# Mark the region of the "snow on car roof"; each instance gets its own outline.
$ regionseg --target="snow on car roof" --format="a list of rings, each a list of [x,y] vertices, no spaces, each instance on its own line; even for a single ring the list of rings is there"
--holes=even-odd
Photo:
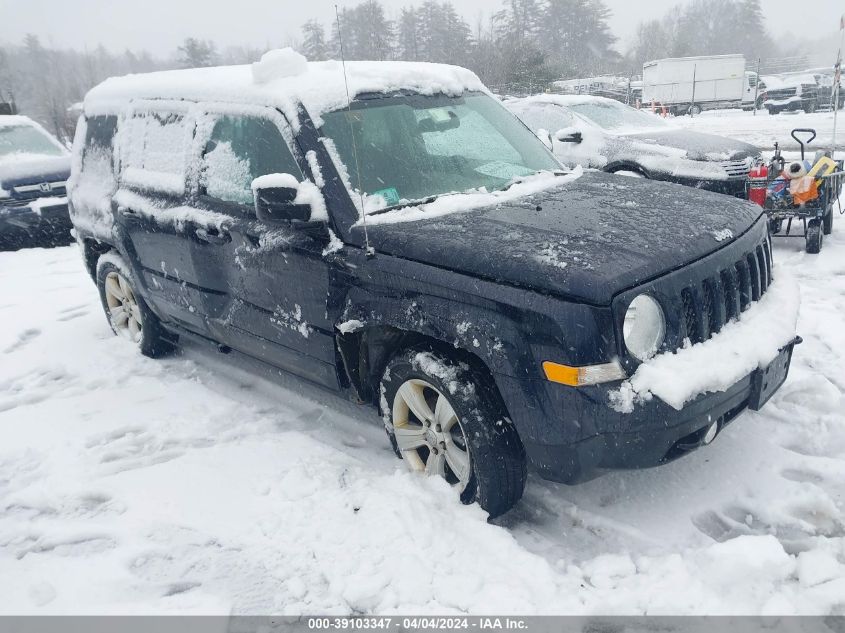
[[[279,107],[294,123],[297,103],[302,103],[313,119],[319,120],[321,114],[344,107],[347,101],[343,64],[338,61],[310,62],[290,48],[266,52],[259,62],[247,65],[165,71],[111,78],[92,89],[85,97],[85,111],[88,115],[122,109],[130,99],[181,99],[267,105]],[[346,61],[346,71],[350,97],[366,93],[383,93],[404,90],[427,95],[436,94],[459,95],[468,90],[487,90],[473,72],[457,66],[418,62]]]

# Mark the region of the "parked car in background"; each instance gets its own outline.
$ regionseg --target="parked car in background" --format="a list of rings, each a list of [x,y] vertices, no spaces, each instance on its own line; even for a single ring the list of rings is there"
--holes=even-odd
[[[64,146],[39,125],[27,117],[18,115],[0,115],[0,249],[5,250],[37,245],[47,246],[67,244],[72,241],[70,233],[71,226],[66,197],[66,184],[70,171],[70,154]]]
[[[529,463],[544,477],[575,483],[607,469],[657,466],[708,443],[746,408],[759,408],[785,379],[795,335],[779,299],[757,301],[766,293],[790,286],[774,284],[766,217],[758,205],[708,193],[578,170],[567,173],[543,143],[493,98],[473,72],[450,65],[392,62],[308,62],[290,49],[269,52],[254,65],[174,71],[109,79],[88,93],[75,141],[71,212],[87,269],[97,284],[104,312],[113,330],[150,357],[169,353],[180,336],[240,352],[378,408],[392,448],[411,470],[445,478],[464,503],[479,502],[493,517],[506,511],[521,497]],[[652,389],[638,396],[626,379],[658,354],[665,363]],[[706,340],[705,377],[678,371]],[[660,391],[665,369],[684,374],[669,394]]]
[[[745,184],[750,167],[760,156],[759,150],[750,144],[714,135],[700,133],[675,127],[662,118],[646,110],[639,110],[612,100],[600,97],[553,95],[546,94],[506,101],[505,105],[549,145],[560,160],[570,166],[577,164],[609,172],[673,182],[745,198]]]
[[[763,105],[772,116],[787,111],[803,111],[807,113],[812,113],[818,110],[828,109],[832,106],[834,82],[832,76],[821,73],[806,73],[766,76],[762,79],[766,87]],[[845,92],[840,91],[840,99],[837,107],[841,109],[845,101]]]

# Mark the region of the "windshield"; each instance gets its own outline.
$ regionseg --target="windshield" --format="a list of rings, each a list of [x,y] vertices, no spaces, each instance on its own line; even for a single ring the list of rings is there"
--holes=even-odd
[[[667,125],[663,119],[651,113],[636,109],[615,101],[598,101],[573,104],[567,104],[568,109],[586,118],[604,129],[613,130],[628,128],[663,127]]]
[[[35,127],[28,125],[14,125],[10,126],[0,126],[0,156],[8,156],[14,153],[32,154],[54,156],[60,156],[64,153],[51,139]]]
[[[517,178],[543,171],[559,171],[561,166],[540,141],[511,114],[489,96],[479,93],[471,93],[461,97],[408,95],[360,100],[353,103],[351,111],[342,110],[323,115],[322,134],[332,140],[339,156],[348,171],[351,186],[377,198],[366,203],[368,209],[394,206],[403,202],[424,200],[441,194],[481,189],[489,191],[503,188]],[[351,141],[353,133],[357,160]]]

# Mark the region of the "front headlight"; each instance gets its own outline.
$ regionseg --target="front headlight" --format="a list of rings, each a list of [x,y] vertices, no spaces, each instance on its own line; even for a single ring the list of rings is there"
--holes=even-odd
[[[665,316],[659,303],[649,295],[639,294],[630,304],[625,314],[623,328],[623,337],[627,350],[636,358],[641,361],[645,361],[654,356],[664,341],[666,330]]]

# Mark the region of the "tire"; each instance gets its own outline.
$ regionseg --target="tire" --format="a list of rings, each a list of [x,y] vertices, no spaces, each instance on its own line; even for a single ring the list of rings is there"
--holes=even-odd
[[[98,258],[96,273],[96,281],[105,315],[113,332],[136,345],[143,355],[153,358],[161,357],[172,353],[175,349],[176,338],[163,328],[159,320],[149,309],[137,291],[137,286],[131,273],[123,258],[112,250]]]
[[[823,243],[823,232],[821,224],[818,220],[814,220],[808,223],[806,239],[806,252],[812,254],[817,254],[821,251]]]
[[[823,218],[822,221],[823,235],[830,235],[832,232],[834,216],[834,210],[832,204],[827,213]]]
[[[781,110],[782,109],[774,107],[771,107],[767,108],[769,115],[776,115],[780,114]]]
[[[816,110],[817,105],[815,101],[811,101],[811,102],[806,103],[803,107],[804,112],[808,114],[813,114]]]
[[[381,408],[387,434],[395,451],[411,470],[441,475],[458,491],[463,504],[478,503],[493,518],[510,510],[522,496],[527,474],[524,448],[490,378],[480,375],[465,364],[429,347],[420,347],[400,352],[387,365],[381,383]]]
[[[776,234],[780,232],[782,228],[782,220],[776,219],[770,219],[769,222],[769,230],[771,234]]]
[[[689,109],[689,114],[692,116],[697,116],[701,114],[702,110],[702,108],[698,105],[692,105]]]

